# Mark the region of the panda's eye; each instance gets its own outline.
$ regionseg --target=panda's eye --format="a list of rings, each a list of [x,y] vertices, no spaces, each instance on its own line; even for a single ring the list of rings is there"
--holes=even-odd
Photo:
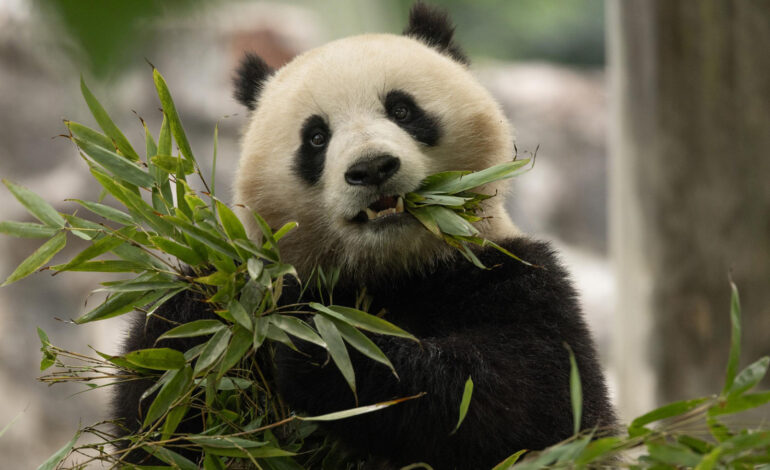
[[[396,121],[406,121],[410,116],[410,111],[408,106],[402,103],[398,104],[392,108],[391,113],[393,117]]]
[[[326,145],[327,137],[325,133],[319,131],[312,134],[309,140],[310,143],[313,147],[320,148]]]

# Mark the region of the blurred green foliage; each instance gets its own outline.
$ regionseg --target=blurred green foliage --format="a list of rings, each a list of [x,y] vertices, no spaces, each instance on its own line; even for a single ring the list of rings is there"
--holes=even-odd
[[[143,50],[154,38],[153,20],[160,18],[167,14],[182,12],[201,2],[200,0],[166,0],[162,1],[150,0],[101,0],[95,1],[51,0],[34,0],[39,10],[50,24],[61,29],[68,37],[69,41],[62,41],[62,45],[75,47],[69,49],[77,65],[88,67],[96,76],[103,76],[118,68],[143,59],[130,51]]]
[[[604,63],[604,0],[437,0],[429,2],[446,8],[457,25],[457,38],[472,57],[488,57],[503,60],[543,60],[582,65],[600,65]],[[152,47],[165,18],[177,18],[196,8],[221,8],[226,2],[203,2],[199,0],[110,0],[88,1],[58,0],[33,0],[49,25],[60,30],[66,37],[62,42],[78,67],[87,68],[95,75],[103,78],[126,66],[140,62]],[[373,27],[383,31],[399,32],[405,25],[409,9],[415,0],[330,0],[326,1],[288,0],[313,11],[330,31],[332,37],[344,36],[353,32],[370,32]]]
[[[449,11],[457,27],[456,32],[457,38],[471,57],[488,57],[504,60],[542,60],[581,65],[602,65],[604,61],[604,0],[441,0],[435,2]],[[408,11],[413,0],[398,0],[404,12]]]

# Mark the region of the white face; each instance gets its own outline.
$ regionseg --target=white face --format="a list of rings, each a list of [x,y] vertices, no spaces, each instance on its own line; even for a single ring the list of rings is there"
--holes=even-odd
[[[484,168],[513,158],[513,138],[508,124],[498,106],[462,65],[414,39],[392,35],[365,35],[335,41],[297,57],[266,81],[245,135],[240,165],[236,178],[235,202],[261,214],[274,228],[290,221],[298,221],[299,227],[282,241],[282,255],[305,275],[317,264],[342,267],[343,274],[369,276],[424,267],[448,253],[442,241],[423,228],[410,214],[403,212],[401,196],[416,189],[426,176],[440,171]],[[515,230],[503,209],[503,195],[490,199],[484,214],[492,217],[478,226],[483,235],[496,239]],[[259,232],[252,224],[249,235],[256,236]],[[486,191],[502,190],[499,186]]]

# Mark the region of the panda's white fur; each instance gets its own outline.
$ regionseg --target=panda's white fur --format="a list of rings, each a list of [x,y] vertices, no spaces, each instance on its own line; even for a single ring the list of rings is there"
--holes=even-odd
[[[339,266],[344,273],[355,276],[376,272],[421,269],[448,254],[446,245],[416,222],[375,230],[368,224],[353,224],[349,220],[381,195],[402,195],[416,189],[423,178],[433,173],[450,170],[479,170],[513,158],[513,133],[499,106],[463,64],[411,37],[379,34],[343,38],[302,54],[266,80],[242,142],[242,154],[235,184],[235,202],[245,208],[244,212],[257,211],[275,228],[289,221],[297,221],[300,227],[281,244],[286,260],[306,275],[314,265]],[[386,116],[382,101],[389,90],[403,90],[414,96],[419,105],[439,119],[443,133],[435,147],[421,144]],[[315,185],[306,184],[292,171],[303,121],[314,113],[326,118],[332,133],[321,178]],[[344,172],[363,155],[386,153],[401,159],[400,170],[380,188],[346,185]],[[484,215],[489,217],[477,225],[483,236],[494,240],[513,235],[517,231],[503,208],[503,194],[488,201]],[[260,233],[250,213],[241,218],[248,221],[251,236]],[[484,191],[503,193],[503,183]]]

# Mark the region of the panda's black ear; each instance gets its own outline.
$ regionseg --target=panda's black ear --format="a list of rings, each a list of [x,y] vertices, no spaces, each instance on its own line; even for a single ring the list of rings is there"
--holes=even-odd
[[[265,61],[255,54],[250,52],[245,54],[239,65],[233,78],[234,89],[234,98],[250,110],[255,110],[259,95],[262,90],[265,80],[273,73],[273,69],[268,66]]]
[[[443,53],[447,54],[455,60],[467,66],[470,62],[468,58],[459,46],[454,42],[453,37],[455,28],[447,13],[438,7],[429,6],[419,0],[411,8],[408,25],[404,30],[403,34],[421,41]]]

